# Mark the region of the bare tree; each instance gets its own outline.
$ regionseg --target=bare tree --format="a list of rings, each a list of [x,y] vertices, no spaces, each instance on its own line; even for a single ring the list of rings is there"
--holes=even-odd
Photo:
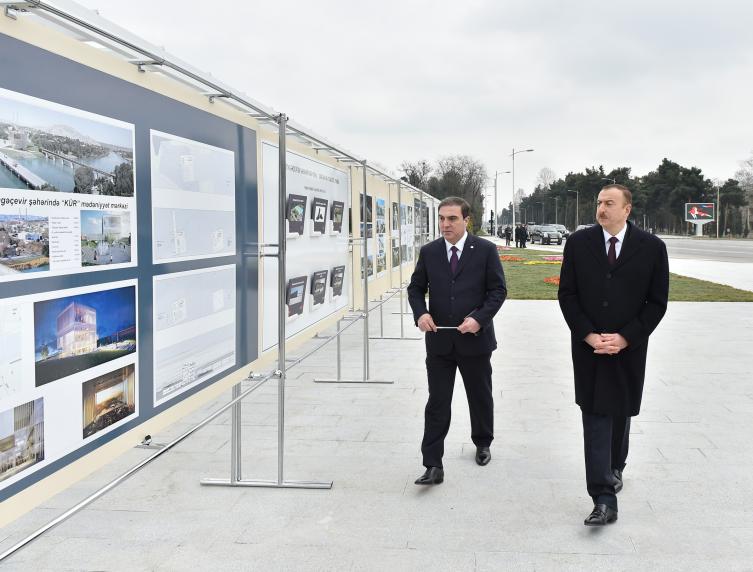
[[[744,216],[743,232],[746,237],[752,230],[751,213],[751,205],[753,205],[753,152],[750,157],[745,160],[740,162],[740,169],[735,173],[734,177],[739,183],[744,192],[747,203]]]
[[[470,204],[472,220],[474,229],[480,228],[483,222],[483,193],[487,178],[487,172],[483,163],[466,155],[455,155],[442,158],[437,163],[437,176],[432,178],[432,185],[435,196],[442,198],[449,196],[458,196],[463,198]]]
[[[415,162],[404,161],[400,166],[400,169],[405,175],[404,179],[413,186],[423,190],[428,190],[429,179],[433,169],[431,165],[428,161],[422,159]]]
[[[553,170],[547,167],[543,167],[539,172],[537,179],[537,186],[543,190],[549,190],[551,184],[557,180],[557,176]]]

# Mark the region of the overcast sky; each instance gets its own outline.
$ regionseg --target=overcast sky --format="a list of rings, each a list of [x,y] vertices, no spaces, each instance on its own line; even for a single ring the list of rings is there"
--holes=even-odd
[[[395,170],[403,160],[436,159],[449,154],[468,154],[483,161],[490,174],[511,169],[510,150],[533,147],[536,151],[516,157],[516,186],[531,192],[540,168],[549,167],[559,176],[591,166],[630,166],[638,176],[655,169],[665,156],[686,166],[698,166],[708,177],[727,179],[753,151],[753,3],[742,0],[686,1],[665,0],[597,1],[461,1],[386,0],[376,3],[330,0],[205,3],[191,0],[80,0],[82,4],[222,81],[279,111],[357,154]],[[500,202],[510,201],[511,175],[501,175]]]

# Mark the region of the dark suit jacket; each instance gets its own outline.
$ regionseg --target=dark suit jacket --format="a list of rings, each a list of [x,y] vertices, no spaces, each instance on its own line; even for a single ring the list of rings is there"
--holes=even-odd
[[[451,272],[444,238],[437,239],[422,247],[407,291],[415,321],[422,315],[429,312],[437,326],[459,326],[467,316],[473,317],[482,327],[477,334],[461,334],[454,330],[440,330],[436,332],[427,332],[425,337],[427,352],[436,355],[445,355],[454,351],[461,355],[475,355],[491,353],[497,346],[492,319],[500,308],[507,294],[503,270],[496,247],[492,242],[468,234],[459,262],[459,266],[454,276]],[[425,294],[429,291],[429,307],[427,308]]]
[[[619,256],[613,268],[608,265],[602,227],[598,224],[571,234],[565,245],[558,297],[562,313],[571,331],[571,346],[574,371],[576,402],[588,413],[618,416],[631,416],[639,414],[643,388],[648,342],[648,338],[665,314],[668,300],[669,276],[666,246],[660,239],[629,224]],[[596,355],[584,339],[590,332],[601,333],[620,333],[628,342],[628,347],[615,355]]]

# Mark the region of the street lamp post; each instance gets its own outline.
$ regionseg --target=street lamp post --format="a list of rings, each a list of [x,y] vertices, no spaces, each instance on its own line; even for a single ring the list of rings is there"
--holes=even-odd
[[[541,224],[546,224],[545,221],[545,203],[542,201],[536,203],[539,204],[542,206],[542,215]]]
[[[719,220],[721,215],[720,206],[720,188],[717,184],[717,190],[716,213],[715,212],[716,219],[716,238],[719,239]]]
[[[569,190],[568,188],[567,192],[574,192],[576,195],[576,203],[575,220],[576,230],[579,225],[579,191],[575,190]]]
[[[559,224],[558,223],[558,202],[559,198],[558,197],[554,197],[555,203],[555,225]]]
[[[513,204],[512,213],[512,226],[514,232],[515,226],[515,175],[514,177],[515,169],[515,155],[522,153],[529,152],[533,152],[534,148],[516,151],[515,148],[512,148],[511,159],[512,157],[512,194],[512,206]]]
[[[497,200],[498,190],[497,180],[499,174],[507,174],[511,171],[495,171],[494,192],[494,209],[493,236],[497,237],[497,222],[499,215],[498,204]]]

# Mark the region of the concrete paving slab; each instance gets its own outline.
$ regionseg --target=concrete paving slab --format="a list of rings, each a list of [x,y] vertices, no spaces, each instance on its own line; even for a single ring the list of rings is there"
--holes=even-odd
[[[556,302],[509,301],[495,321],[501,348],[493,356],[496,432],[491,465],[479,468],[474,462],[466,400],[459,378],[453,401],[453,420],[446,444],[446,482],[436,487],[416,487],[412,481],[421,473],[420,446],[426,390],[422,342],[379,341],[371,361],[375,372],[388,371],[397,381],[392,386],[322,385],[311,381],[322,369],[302,366],[287,388],[286,474],[288,478],[335,480],[331,491],[201,487],[200,477],[229,475],[229,418],[226,414],[125,483],[3,563],[3,570],[396,570],[413,570],[428,566],[436,570],[753,570],[753,443],[747,430],[753,420],[753,351],[753,304],[673,303],[651,342],[643,413],[634,420],[618,523],[596,532],[581,525],[591,506],[585,490],[579,409],[574,405],[568,335]],[[243,411],[244,477],[277,478],[277,390],[274,382],[252,395]],[[0,551],[72,505],[149,453],[134,450],[0,531]],[[156,442],[167,442],[224,401],[220,400],[154,436]],[[357,373],[361,353],[359,336],[343,339],[344,357]],[[552,340],[544,348],[532,341],[531,334],[546,328]],[[385,328],[397,329],[398,317],[385,311]],[[326,348],[322,363],[334,363],[334,348]]]

